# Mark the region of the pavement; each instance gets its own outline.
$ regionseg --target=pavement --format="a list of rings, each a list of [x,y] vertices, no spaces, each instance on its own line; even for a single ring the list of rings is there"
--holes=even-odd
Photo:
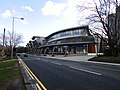
[[[84,61],[82,62],[87,61],[89,61],[87,60],[96,56],[94,55],[85,55],[73,56],[69,56],[57,55],[53,57],[48,55],[46,56],[39,56],[42,57],[47,58],[60,59],[64,60],[77,61]]]
[[[96,56],[97,55],[81,55],[77,56],[73,55],[74,56],[69,56],[57,55],[53,57],[48,55],[46,56],[37,56],[40,57],[49,58],[56,59],[67,60],[71,61],[84,62],[95,63],[107,65],[115,65],[120,66],[120,64],[114,63],[101,62],[93,61],[89,61],[87,60]],[[35,56],[36,56],[36,55],[35,54]]]

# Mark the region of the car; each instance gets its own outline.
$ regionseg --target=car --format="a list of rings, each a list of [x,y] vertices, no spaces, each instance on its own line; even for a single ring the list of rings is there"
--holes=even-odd
[[[17,54],[17,56],[20,56],[20,54]]]
[[[22,55],[25,57],[28,57],[28,55],[26,54]]]

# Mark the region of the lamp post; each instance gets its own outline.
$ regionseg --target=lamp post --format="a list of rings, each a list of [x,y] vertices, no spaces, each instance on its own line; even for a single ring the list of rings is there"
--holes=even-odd
[[[24,18],[14,17],[13,16],[12,27],[12,31],[11,42],[11,46],[12,44],[11,49],[11,59],[13,59],[13,52],[14,44],[13,46],[14,40],[14,19],[19,19],[24,20]]]

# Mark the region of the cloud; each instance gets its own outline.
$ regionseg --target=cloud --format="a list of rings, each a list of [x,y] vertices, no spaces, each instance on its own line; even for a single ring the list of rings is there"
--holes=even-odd
[[[5,25],[0,25],[0,29],[4,29],[5,27]]]
[[[52,1],[51,2],[50,0],[46,2],[44,6],[41,10],[42,10],[42,14],[46,16],[52,15],[53,16],[60,16],[56,18],[55,17],[54,23],[55,27],[56,25],[58,29],[62,29],[76,26],[80,25],[78,23],[79,20],[81,22],[79,23],[83,25],[84,24],[86,24],[82,22],[84,21],[81,21],[79,17],[81,17],[81,13],[80,15],[77,7],[78,4],[81,4],[81,1],[86,1],[84,0],[66,0],[66,2],[62,3],[56,3]],[[83,16],[86,14],[87,16],[87,12],[82,14],[84,15]]]
[[[29,24],[27,20],[21,20],[21,23],[28,25]]]
[[[61,17],[56,19],[55,22],[54,22],[57,27],[62,28],[66,28],[73,27],[79,24],[77,23],[78,21],[78,12],[76,7],[78,4],[80,0],[67,0],[65,9],[63,10],[65,11],[62,11]]]
[[[10,17],[17,12],[14,10],[6,10],[6,11],[2,13],[2,17],[6,18]]]
[[[34,12],[34,11],[31,7],[26,5],[27,6],[22,6],[22,9],[27,10],[30,12]]]
[[[78,19],[78,11],[77,6],[80,2],[82,0],[67,0],[68,2],[67,3],[67,7],[63,13],[64,17],[65,18],[70,21],[70,20],[73,21],[77,21]]]
[[[48,15],[59,16],[61,13],[65,8],[65,3],[55,3],[51,1],[47,1],[45,4],[45,5],[42,9],[41,8],[43,15],[48,16]]]

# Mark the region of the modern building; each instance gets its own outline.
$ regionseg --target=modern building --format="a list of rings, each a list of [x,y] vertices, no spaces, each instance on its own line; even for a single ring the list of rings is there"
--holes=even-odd
[[[36,50],[36,54],[42,55],[46,55],[48,54],[53,56],[56,55],[66,55],[64,56],[68,55],[77,54],[75,55],[85,54],[89,55],[90,54],[95,54],[96,52],[96,43],[94,37],[90,34],[89,29],[89,27],[87,26],[81,26],[79,27],[75,27],[62,30],[55,32],[51,34],[46,37],[40,42],[39,46],[35,47],[37,51]],[[33,37],[33,39],[37,38],[41,38],[39,37]]]
[[[32,54],[36,54],[38,47],[44,44],[45,38],[46,37],[34,36],[33,36],[31,41],[28,42],[30,43],[27,43],[26,47],[28,48],[29,52],[34,53]]]

